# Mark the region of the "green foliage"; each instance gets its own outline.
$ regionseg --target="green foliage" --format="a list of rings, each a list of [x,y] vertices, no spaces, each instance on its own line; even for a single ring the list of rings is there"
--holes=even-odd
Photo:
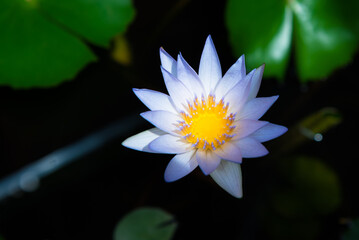
[[[173,235],[177,225],[174,221],[173,216],[162,210],[157,208],[142,208],[132,211],[122,219],[117,225],[114,232],[114,240],[169,240]]]
[[[299,77],[303,82],[313,79],[320,79],[326,77],[337,68],[348,63],[357,49],[358,39],[359,15],[354,13],[356,8],[359,12],[358,3],[354,0],[341,1],[337,0],[330,1],[322,0],[289,0],[285,1],[271,0],[260,0],[256,1],[242,0],[229,0],[226,13],[226,21],[233,49],[236,55],[246,54],[248,64],[250,68],[258,67],[264,62],[267,66],[264,74],[282,79],[289,61],[291,47],[293,43],[295,51],[294,55]]]
[[[42,87],[54,86],[65,80],[73,78],[80,69],[96,58],[83,41],[84,40],[100,46],[108,46],[111,38],[116,34],[124,31],[126,27],[133,17],[134,13],[130,0],[66,0],[62,1],[50,0],[1,0],[0,5],[0,85],[7,85],[17,88]]]
[[[306,239],[316,239],[321,228],[321,217],[331,213],[336,210],[341,201],[341,189],[338,177],[334,171],[322,161],[316,158],[304,156],[283,159],[279,164],[279,168],[280,182],[270,195],[270,206],[264,216],[268,233],[272,238],[277,240],[284,239],[291,239],[295,240]]]
[[[289,184],[285,189],[283,189],[273,196],[275,201],[273,201],[275,209],[284,216],[289,217],[297,217],[319,215],[331,213],[339,205],[341,198],[340,186],[338,178],[334,171],[323,162],[318,159],[310,157],[297,157],[293,159],[288,159],[287,163],[283,164],[283,173],[286,177]]]

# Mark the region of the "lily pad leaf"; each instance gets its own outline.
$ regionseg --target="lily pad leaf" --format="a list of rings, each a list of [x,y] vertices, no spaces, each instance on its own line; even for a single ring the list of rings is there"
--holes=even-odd
[[[265,76],[283,79],[291,55],[292,43],[295,50],[293,54],[299,77],[303,82],[314,79],[320,79],[328,76],[336,69],[348,63],[357,49],[358,43],[357,27],[359,18],[358,14],[353,14],[349,18],[345,13],[353,11],[348,9],[358,6],[354,1],[348,0],[344,3],[338,0],[329,1],[321,0],[292,0],[288,1],[266,0],[253,1],[247,0],[229,0],[226,12],[226,22],[232,47],[236,55],[246,54],[248,64],[250,68],[258,67],[264,62],[267,66]]]
[[[89,1],[77,0],[68,1],[34,0],[1,0],[0,5],[0,85],[6,85],[16,88],[45,87],[55,86],[64,81],[75,77],[78,71],[90,62],[97,59],[83,40],[102,46],[106,46],[112,37],[117,33],[123,31],[132,18],[133,12],[131,4],[126,5],[126,0],[93,0]],[[113,6],[115,10],[120,9],[116,6],[122,4],[128,8],[115,13],[104,10]],[[79,11],[76,7],[81,7],[81,15]]]
[[[114,232],[114,240],[170,240],[173,235],[177,225],[172,215],[160,209],[156,208],[141,208],[131,212],[124,217],[117,225]]]
[[[246,59],[246,64],[251,68],[255,68],[265,63],[266,67],[264,74],[267,76],[272,76],[282,78],[288,62],[291,44],[293,14],[291,10],[280,1],[274,0],[262,0],[258,1],[244,0],[239,1],[235,0],[229,0],[226,12],[226,22],[229,33],[230,40],[235,54],[239,56],[245,53]]]
[[[338,177],[332,169],[319,159],[305,156],[301,156],[291,159],[286,159],[287,161],[281,166],[284,175],[286,175],[289,186],[278,191],[272,196],[274,209],[283,216],[289,218],[308,217],[328,214],[334,211],[339,205],[341,201],[341,190]]]
[[[132,19],[134,15],[134,11],[131,5],[131,0],[60,0],[62,1],[54,0],[37,0],[39,3],[39,8],[47,13],[50,17],[54,19],[77,34],[85,38],[92,43],[98,45],[108,48],[110,39],[118,33],[124,32],[128,24]]]

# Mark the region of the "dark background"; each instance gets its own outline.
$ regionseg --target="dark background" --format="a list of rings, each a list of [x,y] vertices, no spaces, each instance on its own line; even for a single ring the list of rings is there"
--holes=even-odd
[[[70,144],[116,121],[135,115],[136,127],[132,127],[103,147],[41,180],[39,189],[31,193],[19,192],[0,202],[0,233],[6,240],[17,239],[111,239],[113,230],[118,220],[133,209],[143,206],[157,206],[173,214],[178,224],[174,239],[274,239],[267,222],[271,213],[270,195],[280,180],[277,175],[275,161],[269,156],[261,158],[244,160],[242,166],[244,195],[243,199],[235,199],[218,187],[209,177],[205,177],[199,170],[174,183],[165,183],[163,179],[164,169],[172,156],[143,153],[124,148],[120,143],[126,138],[151,126],[137,114],[146,109],[130,90],[134,87],[151,89],[166,92],[161,74],[158,50],[162,46],[174,57],[180,51],[194,69],[198,69],[199,60],[206,37],[211,34],[221,61],[223,74],[237,59],[232,55],[224,20],[225,1],[218,1],[214,4],[209,4],[205,1],[134,1],[137,14],[126,33],[133,55],[133,64],[129,66],[120,65],[112,59],[110,51],[92,46],[99,60],[83,69],[74,80],[64,83],[57,87],[48,89],[16,90],[6,87],[0,87],[0,178],[9,175],[55,150]],[[307,141],[295,149],[296,154],[319,157],[337,173],[341,188],[341,204],[332,212],[315,217],[315,231],[305,225],[300,229],[305,219],[281,219],[288,222],[283,228],[294,226],[292,230],[288,230],[288,239],[306,238],[305,232],[314,231],[316,239],[339,239],[348,226],[346,221],[359,216],[357,145],[359,103],[357,99],[359,56],[347,66],[334,72],[329,78],[321,81],[301,84],[297,78],[293,62],[289,66],[284,83],[279,83],[274,79],[263,79],[259,96],[281,95],[279,99],[263,119],[289,127],[290,133],[300,119],[325,107],[335,107],[343,117],[340,124],[326,133],[322,142]],[[282,159],[291,158],[281,153],[280,138],[264,145]]]

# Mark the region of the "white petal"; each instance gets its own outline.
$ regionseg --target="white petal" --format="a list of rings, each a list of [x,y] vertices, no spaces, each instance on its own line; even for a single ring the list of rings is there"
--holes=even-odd
[[[254,70],[247,74],[246,77],[242,80],[240,81],[225,95],[224,100],[230,104],[229,107],[229,111],[233,113],[235,113],[239,111],[244,105],[248,98],[249,90],[250,92],[251,82],[252,77],[254,74]]]
[[[175,60],[161,47],[160,50],[160,58],[162,67],[175,76],[177,76],[177,65]]]
[[[149,109],[153,111],[158,110],[162,110],[171,112],[175,113],[177,112],[172,102],[170,97],[166,94],[152,90],[146,89],[136,89],[134,88],[133,90],[136,95]]]
[[[209,93],[214,89],[218,82],[222,77],[220,62],[214,45],[210,35],[209,35],[206,40],[204,48],[201,56],[199,68],[199,77],[202,82],[206,92]]]
[[[242,189],[242,176],[240,164],[235,163],[227,161],[221,161],[220,165],[216,168],[216,170],[209,175],[213,178],[216,183],[226,191],[233,196],[237,198],[241,198],[243,196]]]
[[[250,100],[256,97],[259,90],[263,74],[265,65],[264,64],[255,70],[255,71],[254,75],[252,79],[251,85],[250,92],[248,96],[248,100]]]
[[[180,116],[173,113],[166,111],[160,110],[156,110],[158,111],[149,111],[141,113],[140,115],[145,119],[151,123],[158,128],[166,132],[171,134],[178,135],[176,132],[177,132],[177,128],[176,124],[180,121],[183,120],[179,117]]]
[[[241,119],[252,119],[256,120],[262,117],[265,113],[272,105],[278,98],[280,96],[271,96],[273,97],[269,97],[255,98],[246,103],[243,108],[237,116]]]
[[[207,175],[213,172],[218,166],[221,161],[221,159],[215,154],[211,152],[213,151],[207,151],[197,150],[196,155],[196,157],[198,164],[203,172]]]
[[[182,138],[178,136],[174,136],[170,134],[166,134],[159,137],[152,141],[149,145],[149,149],[150,149],[154,152],[159,153],[174,154],[183,153],[188,151],[192,148],[190,144],[182,139]]]
[[[235,124],[236,128],[234,129],[235,137],[232,139],[238,139],[246,137],[264,126],[269,123],[267,121],[263,121],[247,119],[243,119],[243,120],[236,121]]]
[[[194,150],[187,152],[174,156],[167,166],[165,171],[164,176],[166,182],[172,182],[177,180],[185,176],[194,170],[198,165],[195,155],[195,150]]]
[[[222,159],[227,160],[238,163],[241,163],[242,161],[242,157],[240,149],[234,144],[230,142],[226,142],[221,148],[218,148],[213,152],[217,155]]]
[[[240,148],[243,157],[246,158],[252,158],[266,156],[264,155],[268,154],[268,150],[258,141],[253,138],[249,137],[241,139],[235,144]]]
[[[178,111],[182,111],[187,104],[188,101],[192,101],[194,98],[190,91],[186,88],[184,84],[166,70],[165,69],[161,67],[162,72],[166,86],[167,89],[175,106],[176,106]]]
[[[215,94],[218,99],[220,99],[226,95],[230,89],[232,89],[237,83],[245,78],[246,74],[244,55],[242,55],[230,68],[225,74],[221,80],[218,83],[215,90]]]
[[[259,129],[249,136],[260,142],[265,142],[271,140],[280,136],[285,133],[288,129],[287,128],[283,126],[270,123],[268,123],[268,124]]]
[[[147,152],[153,152],[148,146],[150,142],[151,142],[155,139],[167,133],[157,128],[153,128],[148,130],[147,130],[130,137],[123,141],[122,144],[124,146],[135,150]]]
[[[194,96],[200,97],[203,96],[201,95],[206,96],[203,85],[202,84],[197,74],[191,67],[184,59],[181,55],[181,54],[178,55],[177,66],[177,76],[178,80],[180,80]]]

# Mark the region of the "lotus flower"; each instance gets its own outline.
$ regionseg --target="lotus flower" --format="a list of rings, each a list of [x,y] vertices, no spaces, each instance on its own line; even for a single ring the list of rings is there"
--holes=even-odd
[[[264,65],[246,74],[244,56],[240,57],[223,76],[218,56],[210,35],[208,36],[201,56],[198,75],[179,53],[176,61],[162,48],[160,48],[161,69],[166,87],[170,95],[147,89],[133,89],[134,93],[150,110],[140,115],[155,127],[128,138],[122,144],[126,147],[145,152],[175,154],[167,166],[164,175],[165,181],[170,182],[177,180],[185,176],[199,166],[205,175],[210,175],[218,185],[235,197],[242,198],[242,178],[240,165],[243,158],[250,158],[261,157],[269,153],[262,143],[282,135],[287,131],[286,127],[259,120],[277,99],[278,96],[256,98],[260,86],[263,73]]]

